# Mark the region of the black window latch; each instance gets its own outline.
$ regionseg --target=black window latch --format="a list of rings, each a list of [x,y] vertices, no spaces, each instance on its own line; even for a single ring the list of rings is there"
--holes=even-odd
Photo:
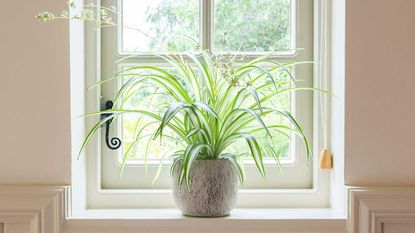
[[[116,149],[120,148],[121,144],[122,144],[121,139],[120,139],[117,137],[112,137],[111,140],[109,135],[110,127],[110,126],[113,120],[113,118],[109,118],[109,117],[113,115],[115,113],[103,113],[101,116],[101,120],[108,118],[110,119],[108,119],[105,124],[105,141],[108,148],[112,150],[116,150]],[[101,109],[103,111],[107,110],[111,110],[113,107],[113,102],[111,101],[106,101],[105,104],[105,106],[102,106]]]

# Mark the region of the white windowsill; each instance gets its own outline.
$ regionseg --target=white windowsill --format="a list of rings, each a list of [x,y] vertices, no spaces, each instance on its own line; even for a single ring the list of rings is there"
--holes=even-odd
[[[335,212],[331,209],[236,209],[232,211],[230,216],[221,218],[201,218],[185,217],[176,209],[100,209],[98,210],[86,210],[82,215],[69,217],[65,224],[65,232],[77,232],[81,230],[88,230],[92,232],[133,232],[139,230],[144,232],[161,231],[169,230],[170,231],[191,232],[202,231],[209,232],[225,230],[228,232],[267,232],[271,231],[276,232],[321,232],[344,233],[346,226],[346,216]]]
[[[228,217],[212,218],[210,219],[227,219],[231,220],[242,219],[247,219],[252,220],[256,219],[260,220],[299,219],[323,219],[327,220],[332,219],[345,219],[346,217],[328,208],[314,209],[281,208],[275,209],[259,209],[249,208],[243,209],[234,209]],[[77,216],[71,216],[67,219],[141,219],[145,220],[156,219],[167,219],[171,220],[178,219],[204,219],[202,218],[184,217],[178,209],[95,209],[93,210],[87,210]]]

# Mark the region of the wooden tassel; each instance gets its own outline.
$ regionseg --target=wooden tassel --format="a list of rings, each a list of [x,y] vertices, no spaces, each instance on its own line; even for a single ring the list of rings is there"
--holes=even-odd
[[[320,155],[320,168],[323,169],[332,169],[333,167],[333,163],[331,151],[327,148],[323,149]]]

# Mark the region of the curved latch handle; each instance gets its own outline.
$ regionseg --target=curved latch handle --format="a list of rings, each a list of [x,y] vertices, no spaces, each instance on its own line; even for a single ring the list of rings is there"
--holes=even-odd
[[[111,140],[109,135],[110,127],[110,126],[113,120],[113,118],[107,120],[105,126],[105,141],[108,148],[112,150],[115,150],[121,147],[122,141],[117,137],[112,137]],[[106,101],[105,104],[105,106],[103,106],[102,110],[108,110],[112,109],[113,105],[113,102],[111,101]],[[104,119],[114,114],[112,113],[104,113],[101,115],[101,119]]]

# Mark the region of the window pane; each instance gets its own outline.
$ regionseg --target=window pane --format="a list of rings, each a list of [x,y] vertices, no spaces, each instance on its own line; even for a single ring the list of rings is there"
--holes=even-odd
[[[266,141],[274,150],[279,156],[280,160],[286,160],[291,159],[290,146],[291,142],[290,138],[295,138],[295,135],[291,135],[290,131],[280,128],[274,128],[274,126],[283,125],[290,126],[290,122],[283,116],[276,114],[269,114],[261,117],[264,122],[269,128],[270,136],[266,132],[262,131],[255,135],[258,139]],[[290,82],[286,82],[289,78],[287,73],[281,73],[275,82],[276,86],[272,85],[270,80],[266,79],[262,79],[262,82],[256,83],[256,87],[267,85],[267,87],[260,89],[262,90],[258,93],[260,98],[267,95],[274,93],[276,89],[280,91],[287,90],[291,88]],[[287,91],[273,97],[261,103],[261,105],[264,109],[268,108],[291,111],[291,100],[290,92]],[[252,158],[245,140],[241,140],[238,142],[233,144],[229,147],[227,152],[234,153],[244,153],[244,158],[253,162]],[[271,154],[264,154],[264,158],[265,162],[273,162],[274,160]],[[254,99],[249,100],[242,108],[248,107],[255,103]],[[261,126],[257,121],[252,121],[251,125]],[[277,76],[272,71],[271,74]],[[255,73],[251,73],[254,77],[255,77]]]
[[[167,126],[163,131],[163,139],[161,142],[159,138],[154,139],[154,135],[161,123],[147,116],[135,114],[132,114],[124,114],[122,119],[123,139],[123,155],[127,154],[127,159],[137,159],[142,160],[146,158],[150,161],[162,159],[163,157],[168,158],[174,151],[183,147],[182,142],[178,136],[174,134]],[[162,90],[155,85],[153,81],[149,80],[147,81],[138,83],[124,92],[124,96],[122,102],[122,108],[128,110],[142,110],[150,112],[162,117],[166,110],[174,100]],[[154,75],[154,73],[147,71],[139,71],[126,72],[124,78],[124,83],[128,82],[131,76]],[[162,68],[171,73],[175,73],[173,68]]]
[[[198,47],[199,35],[199,0],[122,0],[123,27],[121,27],[122,33],[121,48],[121,52],[126,53],[155,52],[168,52],[181,51],[181,52],[193,50]]]
[[[291,35],[291,0],[215,0],[215,12],[214,23],[215,27],[214,36],[214,50],[219,51],[263,52],[268,51],[286,51],[292,48],[292,43],[293,39]]]

